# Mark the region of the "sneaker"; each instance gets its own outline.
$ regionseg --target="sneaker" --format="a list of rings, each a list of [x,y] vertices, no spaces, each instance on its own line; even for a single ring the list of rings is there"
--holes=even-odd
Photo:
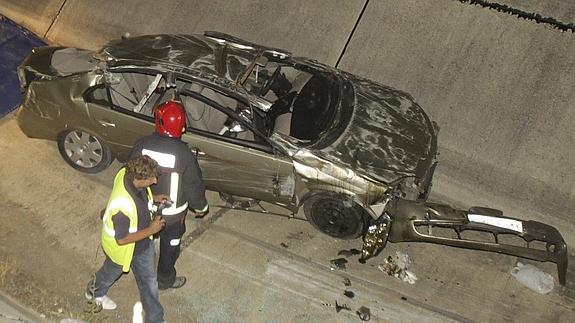
[[[166,290],[172,288],[176,289],[181,287],[185,285],[186,281],[186,277],[182,276],[177,276],[175,279],[173,284],[169,286],[163,285],[159,283],[157,287],[161,290]]]
[[[116,309],[117,305],[111,298],[106,295],[105,295],[101,297],[95,297],[95,298],[87,292],[85,294],[86,299],[95,301],[96,304],[107,310],[112,310]]]

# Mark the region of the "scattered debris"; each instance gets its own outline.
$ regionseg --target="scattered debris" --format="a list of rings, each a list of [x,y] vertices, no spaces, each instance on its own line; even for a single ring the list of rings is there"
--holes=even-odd
[[[515,277],[519,282],[527,287],[532,290],[540,294],[546,294],[552,291],[554,287],[554,282],[553,277],[549,274],[532,265],[528,264],[524,264],[518,261],[516,265],[511,271],[511,275]]]
[[[345,277],[344,278],[343,282],[345,286],[351,286],[351,282],[349,278]]]
[[[347,290],[343,293],[346,297],[351,298],[353,298],[355,295],[353,291]]]
[[[346,250],[340,250],[338,253],[338,255],[341,255],[345,257],[350,257],[354,255],[358,255],[362,253],[360,250],[353,248],[352,249]]]
[[[554,262],[557,266],[558,279],[561,285],[565,285],[568,265],[568,256],[567,244],[557,229],[547,224],[531,220],[527,221],[505,216],[501,210],[482,207],[472,207],[467,210],[453,208],[449,205],[430,202],[421,202],[402,199],[395,199],[386,211],[393,216],[393,224],[389,224],[384,228],[380,221],[376,220],[370,231],[364,238],[363,258],[377,254],[387,239],[392,242],[420,242],[433,243],[469,249],[495,252],[543,262]],[[526,245],[499,243],[499,235],[511,235],[525,241]],[[460,234],[464,231],[481,232],[485,234],[491,233],[491,237],[484,237],[475,240],[468,235],[466,239]],[[439,232],[434,233],[434,228],[445,230],[454,230],[457,237],[450,237],[444,236]],[[530,241],[538,241],[544,244],[546,248],[534,248],[529,246]],[[375,231],[382,231],[378,236]]]
[[[410,284],[414,284],[417,279],[416,275],[412,272],[408,270],[412,262],[409,256],[405,253],[396,250],[395,256],[388,256],[382,264],[378,265],[378,269],[405,282],[407,282]]]
[[[338,304],[337,300],[335,303],[335,309],[337,310],[335,311],[339,313],[342,309],[349,311],[351,311],[351,309],[348,305],[344,304]]]
[[[369,321],[370,319],[370,309],[364,306],[362,306],[356,312],[359,317],[362,321]]]
[[[363,240],[362,254],[359,260],[360,263],[365,263],[367,259],[375,256],[384,248],[387,241],[388,235],[388,225],[391,220],[390,216],[386,212],[376,220],[375,220],[373,224],[369,226],[366,234],[364,235]]]
[[[87,303],[88,303],[88,307],[84,309],[84,312],[87,313],[94,314],[98,313],[102,311],[102,305],[92,300],[88,300]]]
[[[298,232],[292,232],[288,233],[288,234],[287,238],[291,240],[295,240],[302,241],[304,240],[304,232],[302,231]]]
[[[281,246],[285,248],[288,248],[288,245],[285,243],[283,242],[279,244],[281,245]]]
[[[332,270],[337,270],[335,269],[341,270],[345,270],[347,261],[345,258],[338,258],[330,261],[330,263],[333,265],[329,268]]]

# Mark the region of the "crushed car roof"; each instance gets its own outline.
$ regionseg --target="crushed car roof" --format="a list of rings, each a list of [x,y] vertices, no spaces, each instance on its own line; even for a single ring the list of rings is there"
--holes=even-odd
[[[130,62],[136,64],[158,64],[173,65],[183,67],[191,67],[214,66],[215,54],[217,43],[208,39],[194,35],[147,35],[130,38],[114,40],[105,45],[99,53],[105,57],[107,62]]]
[[[107,62],[109,66],[122,65],[157,66],[157,65],[176,70],[201,71],[221,76],[231,77],[233,81],[237,81],[230,76],[236,76],[260,55],[264,54],[284,58],[291,55],[288,51],[254,44],[226,34],[215,32],[207,32],[203,35],[195,34],[168,34],[146,35],[114,40],[103,46],[96,57]],[[232,62],[230,56],[236,59]]]
[[[309,59],[292,57],[290,52],[251,43],[232,36],[215,32],[207,32],[203,35],[165,34],[140,36],[124,39],[114,40],[104,46],[96,56],[111,66],[122,66],[129,65],[162,67],[198,76],[229,88],[256,58],[262,54],[284,58],[289,57],[294,61],[336,74],[353,84],[355,98],[353,114],[344,135],[327,147],[312,150],[325,159],[348,166],[374,179],[388,183],[407,176],[425,176],[424,172],[430,165],[435,154],[434,131],[429,120],[423,111],[408,94],[332,68]]]

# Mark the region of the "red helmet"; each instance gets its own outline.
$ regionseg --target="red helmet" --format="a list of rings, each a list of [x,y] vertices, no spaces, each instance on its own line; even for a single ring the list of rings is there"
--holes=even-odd
[[[155,130],[157,133],[171,137],[179,138],[185,130],[186,124],[185,111],[181,103],[174,101],[167,101],[156,108],[154,113],[155,119]]]

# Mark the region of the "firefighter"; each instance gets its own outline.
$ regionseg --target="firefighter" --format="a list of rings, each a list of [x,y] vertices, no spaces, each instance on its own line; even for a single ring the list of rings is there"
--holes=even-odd
[[[160,170],[156,185],[150,187],[155,195],[166,194],[173,204],[162,210],[162,215],[166,222],[166,226],[160,233],[160,254],[158,264],[158,283],[159,289],[180,288],[187,282],[185,277],[176,275],[175,263],[179,256],[181,239],[186,230],[185,219],[188,209],[200,216],[205,216],[208,212],[209,208],[205,195],[205,190],[200,169],[196,157],[185,143],[181,141],[181,137],[186,127],[186,115],[182,104],[176,101],[167,101],[156,108],[154,112],[155,120],[155,133],[140,139],[135,143],[130,156],[143,155],[149,156],[158,162]]]

